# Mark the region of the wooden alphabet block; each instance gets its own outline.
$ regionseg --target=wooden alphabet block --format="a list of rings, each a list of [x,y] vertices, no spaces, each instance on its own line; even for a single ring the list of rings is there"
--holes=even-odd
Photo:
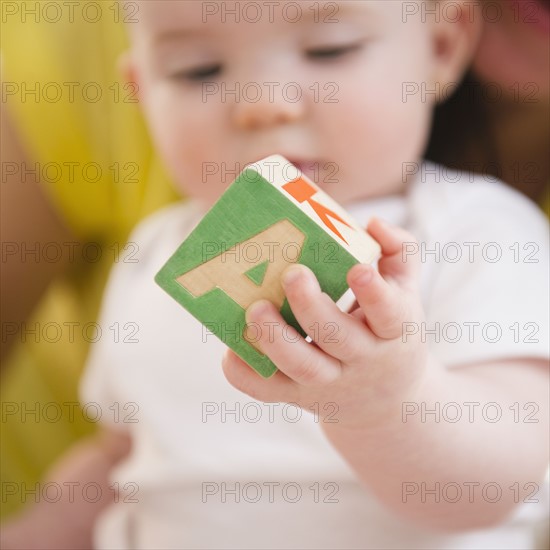
[[[279,309],[284,319],[304,336],[304,332],[297,322],[286,300],[280,278],[285,268],[295,262],[306,265],[315,273],[323,291],[336,301],[347,291],[346,274],[355,263],[372,263],[380,255],[380,247],[341,207],[282,156],[274,155],[247,167],[237,178],[208,212],[155,277],[155,281],[213,333],[221,339],[262,376],[267,378],[276,372],[276,366],[256,347],[254,335],[271,327],[248,327],[247,339],[242,335],[246,325],[245,311],[255,300],[268,299]]]

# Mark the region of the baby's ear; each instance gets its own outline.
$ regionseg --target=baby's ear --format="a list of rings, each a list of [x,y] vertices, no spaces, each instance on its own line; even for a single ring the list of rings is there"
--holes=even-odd
[[[117,60],[117,69],[122,78],[124,82],[131,83],[135,83],[135,94],[138,99],[141,99],[138,78],[136,69],[134,63],[132,54],[130,50],[127,50],[120,54]]]
[[[433,24],[433,41],[435,64],[434,82],[439,83],[439,90],[445,90],[444,97],[449,97],[450,93],[460,82],[464,73],[469,66],[476,51],[482,31],[482,16],[480,3],[463,0],[449,2],[445,0],[437,1],[439,16],[439,20]]]

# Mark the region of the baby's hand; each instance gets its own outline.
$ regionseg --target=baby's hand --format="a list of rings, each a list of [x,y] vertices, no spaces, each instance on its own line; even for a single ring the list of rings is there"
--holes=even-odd
[[[296,403],[305,410],[317,409],[321,417],[330,413],[335,427],[366,430],[401,421],[401,403],[411,400],[423,382],[427,369],[427,349],[420,339],[409,338],[403,343],[402,328],[404,322],[422,322],[423,315],[418,286],[419,259],[402,260],[402,245],[406,242],[414,242],[414,238],[403,230],[374,218],[366,230],[381,244],[382,256],[378,264],[379,272],[370,265],[356,265],[348,272],[347,281],[357,300],[358,307],[347,314],[342,312],[328,295],[322,292],[313,273],[303,265],[292,265],[283,273],[283,284],[289,304],[298,322],[314,343],[309,343],[292,327],[288,326],[274,306],[266,300],[255,302],[246,312],[247,322],[272,329],[259,331],[257,344],[280,370],[271,379],[262,379],[229,348],[223,360],[224,374],[233,386],[259,401]],[[335,405],[339,411],[334,415]]]

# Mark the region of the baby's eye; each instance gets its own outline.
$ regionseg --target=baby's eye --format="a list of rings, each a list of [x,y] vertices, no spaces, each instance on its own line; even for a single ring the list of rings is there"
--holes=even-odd
[[[171,76],[176,79],[182,79],[199,82],[211,78],[215,78],[219,76],[222,70],[222,64],[210,64],[183,71],[181,71]]]
[[[357,50],[361,48],[362,44],[360,43],[353,43],[355,44],[350,44],[339,46],[321,47],[313,49],[307,50],[306,54],[310,59],[317,60],[328,60],[340,57]]]

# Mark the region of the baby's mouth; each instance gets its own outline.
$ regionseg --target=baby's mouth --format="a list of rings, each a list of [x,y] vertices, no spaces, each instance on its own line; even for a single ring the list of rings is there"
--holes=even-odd
[[[298,169],[299,173],[298,175],[304,175],[318,185],[320,176],[320,172],[322,165],[319,161],[310,160],[294,159],[288,158],[289,162],[293,165]]]

